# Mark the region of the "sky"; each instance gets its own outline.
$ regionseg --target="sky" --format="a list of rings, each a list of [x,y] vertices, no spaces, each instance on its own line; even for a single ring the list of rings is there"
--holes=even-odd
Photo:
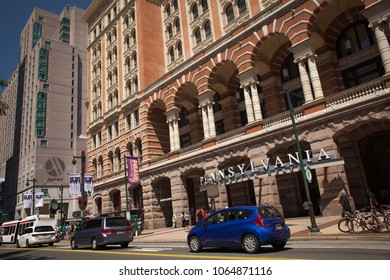
[[[59,14],[68,3],[71,6],[77,6],[83,9],[87,9],[92,2],[92,0],[0,0],[0,75],[0,79],[7,80],[11,77],[12,73],[17,67],[19,63],[19,54],[20,34],[34,8],[37,7]]]

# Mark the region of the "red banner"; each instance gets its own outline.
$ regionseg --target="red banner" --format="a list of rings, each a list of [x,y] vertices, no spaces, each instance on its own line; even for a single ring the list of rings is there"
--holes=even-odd
[[[127,157],[128,180],[130,184],[135,185],[141,184],[140,183],[139,172],[138,157]]]

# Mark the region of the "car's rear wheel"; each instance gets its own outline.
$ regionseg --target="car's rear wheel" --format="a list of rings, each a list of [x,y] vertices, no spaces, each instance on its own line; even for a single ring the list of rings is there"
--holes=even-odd
[[[99,246],[98,246],[96,238],[93,238],[91,242],[91,244],[92,250],[96,250],[99,249]]]
[[[47,245],[52,246],[54,245],[54,243],[50,243]]]
[[[74,239],[71,239],[71,243],[70,241],[71,245],[71,249],[73,250],[78,248]]]
[[[260,247],[260,243],[256,237],[252,234],[248,234],[246,235],[245,235],[242,241],[242,246],[245,252],[249,254],[253,254],[258,252],[261,246]]]
[[[31,246],[27,238],[26,243],[26,248],[30,248]]]
[[[286,245],[287,242],[278,242],[280,243],[275,243],[271,244],[274,249],[279,250],[283,249]]]
[[[202,249],[202,245],[200,239],[196,236],[191,236],[190,240],[189,241],[189,247],[192,252],[200,252]]]
[[[121,248],[127,248],[129,244],[127,241],[126,243],[122,243],[121,246]]]

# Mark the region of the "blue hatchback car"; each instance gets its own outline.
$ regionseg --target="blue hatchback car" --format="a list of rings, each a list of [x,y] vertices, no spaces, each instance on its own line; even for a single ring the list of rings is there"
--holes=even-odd
[[[290,230],[286,224],[284,219],[275,207],[271,206],[238,206],[219,210],[200,222],[192,228],[187,237],[187,242],[189,247],[192,252],[198,252],[207,247],[242,247],[246,253],[252,254],[257,253],[262,245],[271,245],[278,250],[284,248],[290,237]]]

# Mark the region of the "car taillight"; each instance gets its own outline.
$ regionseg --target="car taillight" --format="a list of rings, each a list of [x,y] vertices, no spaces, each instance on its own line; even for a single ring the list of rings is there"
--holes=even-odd
[[[264,222],[264,220],[262,216],[258,215],[257,219],[254,220],[254,222],[257,226],[261,227],[265,227]]]
[[[105,230],[101,230],[100,233],[103,234],[109,234],[114,233],[114,229],[103,229]]]
[[[134,230],[130,227],[129,227],[125,229],[126,234],[127,232],[131,232]]]

